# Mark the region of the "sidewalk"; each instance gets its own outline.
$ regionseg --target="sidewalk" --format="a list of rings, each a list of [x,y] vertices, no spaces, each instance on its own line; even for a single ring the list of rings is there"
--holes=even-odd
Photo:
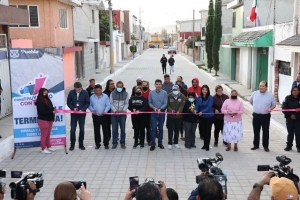
[[[252,106],[249,102],[252,92],[251,90],[240,84],[236,81],[235,80],[231,80],[228,76],[223,74],[219,72],[218,73],[219,76],[217,77],[214,76],[215,70],[214,72],[213,68],[211,73],[207,72],[209,71],[203,70],[203,68],[208,70],[205,66],[201,66],[203,72],[206,72],[207,76],[208,76],[217,83],[222,85],[227,94],[229,94],[232,89],[238,90],[238,94],[241,99],[244,100],[245,105],[249,106],[252,110]],[[273,112],[271,116],[271,123],[277,127],[283,134],[282,134],[285,140],[286,138],[287,133],[285,124],[286,124],[284,116],[281,112]],[[184,57],[191,62],[193,62],[193,58],[190,56],[183,53],[179,54]],[[198,60],[195,60],[195,64],[198,66],[199,65],[203,65],[204,63]],[[277,105],[277,108],[281,108],[281,105]],[[202,85],[201,81],[200,79],[200,82]]]
[[[0,134],[2,137],[2,139],[0,139],[0,161],[11,155],[14,149],[13,132],[13,118],[12,114],[8,116],[1,119],[0,120],[0,125],[1,129]],[[96,81],[96,84],[100,84],[101,86],[105,88],[107,80],[122,72],[125,68],[140,56],[137,52],[134,59],[131,57],[127,58],[116,64],[115,65],[115,72],[111,74],[110,73],[110,68],[106,68],[101,71],[101,73],[94,74],[94,76],[92,77],[85,77],[85,78],[78,80],[78,81],[82,83],[83,87],[83,89],[87,88],[89,85],[89,80],[93,77]],[[70,88],[65,88],[65,102],[69,91],[73,89],[73,87],[68,87]]]

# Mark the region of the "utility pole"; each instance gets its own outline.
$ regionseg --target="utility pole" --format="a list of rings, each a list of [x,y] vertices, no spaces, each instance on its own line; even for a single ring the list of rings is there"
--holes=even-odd
[[[141,52],[142,46],[142,31],[141,22],[142,24],[141,19],[141,7],[139,7],[139,31],[140,29],[139,34],[139,46],[140,56],[141,54],[142,50]]]
[[[194,51],[195,45],[194,36],[195,22],[195,11],[193,8],[193,39],[192,37],[193,45],[193,63],[195,63],[195,56]]]
[[[111,0],[108,0],[109,10],[109,19],[110,35],[110,72],[111,74],[114,73],[115,69],[114,71],[114,51],[113,30],[112,13],[112,5]]]

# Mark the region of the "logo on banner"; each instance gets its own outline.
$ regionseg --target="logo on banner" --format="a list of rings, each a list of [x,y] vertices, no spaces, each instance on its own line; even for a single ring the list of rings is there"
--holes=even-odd
[[[19,50],[10,50],[10,57],[13,58],[17,58],[21,55],[19,55]]]
[[[29,95],[27,94],[34,95],[38,94],[39,90],[45,85],[46,81],[48,78],[49,77],[42,74],[39,74],[38,76],[34,78],[34,80],[29,82],[21,87],[19,90],[19,94],[24,95]]]

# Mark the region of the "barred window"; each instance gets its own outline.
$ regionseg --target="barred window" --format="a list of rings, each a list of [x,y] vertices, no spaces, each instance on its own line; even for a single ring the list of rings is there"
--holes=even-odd
[[[12,25],[9,27],[39,27],[39,21],[38,6],[30,5],[10,5],[11,7],[15,7],[21,9],[27,10],[29,14],[29,25]]]
[[[60,7],[59,12],[60,28],[68,28],[68,18],[67,9],[61,9]]]

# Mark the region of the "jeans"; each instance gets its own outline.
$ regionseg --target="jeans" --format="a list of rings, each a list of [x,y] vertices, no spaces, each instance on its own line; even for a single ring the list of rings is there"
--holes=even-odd
[[[184,123],[185,131],[185,145],[186,147],[190,147],[194,145],[195,143],[195,132],[197,127],[197,123],[194,123],[185,121]]]
[[[219,133],[221,130],[221,134],[223,132],[224,120],[222,119],[216,119],[215,117],[214,122],[214,134],[215,142],[218,142],[219,137]]]
[[[209,117],[211,118],[200,118],[200,124],[199,122],[200,128],[200,134],[203,135],[204,143],[204,145],[205,149],[209,149],[210,142],[211,136],[211,130],[214,119],[214,117]]]
[[[166,64],[162,64],[163,75],[164,74],[166,74]]]
[[[291,148],[293,145],[294,136],[295,136],[296,144],[296,148],[299,149],[300,149],[300,124],[299,120],[294,120],[290,118],[286,118],[286,125],[288,133],[287,138],[287,143],[286,143],[288,148]]]
[[[94,132],[94,138],[96,147],[101,145],[101,139],[100,128],[102,124],[103,139],[103,142],[104,146],[108,146],[109,141],[108,128],[107,116],[102,116],[92,115],[93,120]]]
[[[79,146],[83,146],[84,134],[84,129],[86,114],[71,114],[71,125],[70,136],[71,146],[74,146],[76,141],[76,133],[77,121],[79,124],[79,129],[80,129],[79,133],[79,137],[78,142],[79,142]]]
[[[168,129],[168,145],[172,145],[174,142],[174,144],[178,144],[178,140],[180,127],[182,122],[182,118],[175,118],[167,117]]]
[[[163,136],[163,127],[165,120],[165,113],[161,114],[153,114],[155,113],[151,114],[151,128],[152,126],[151,135],[151,146],[156,146],[156,142],[155,142],[157,126],[158,125],[159,132],[158,137],[158,144],[162,144]]]
[[[119,127],[120,125],[121,133],[121,138],[120,142],[121,144],[125,144],[125,140],[126,136],[125,129],[126,120],[127,116],[125,115],[113,115],[111,116],[112,128],[113,142],[111,143],[117,145],[118,141],[118,137],[119,133],[118,134]]]
[[[43,151],[46,147],[49,148],[51,147],[50,140],[51,131],[53,123],[53,121],[47,121],[38,119],[38,125],[40,129],[41,133],[41,139],[40,137],[41,147]]]
[[[252,124],[253,124],[254,136],[253,145],[258,148],[259,147],[260,139],[260,130],[262,127],[263,132],[263,136],[262,143],[264,148],[268,148],[269,144],[269,130],[271,114],[259,114],[253,113],[253,117]]]

